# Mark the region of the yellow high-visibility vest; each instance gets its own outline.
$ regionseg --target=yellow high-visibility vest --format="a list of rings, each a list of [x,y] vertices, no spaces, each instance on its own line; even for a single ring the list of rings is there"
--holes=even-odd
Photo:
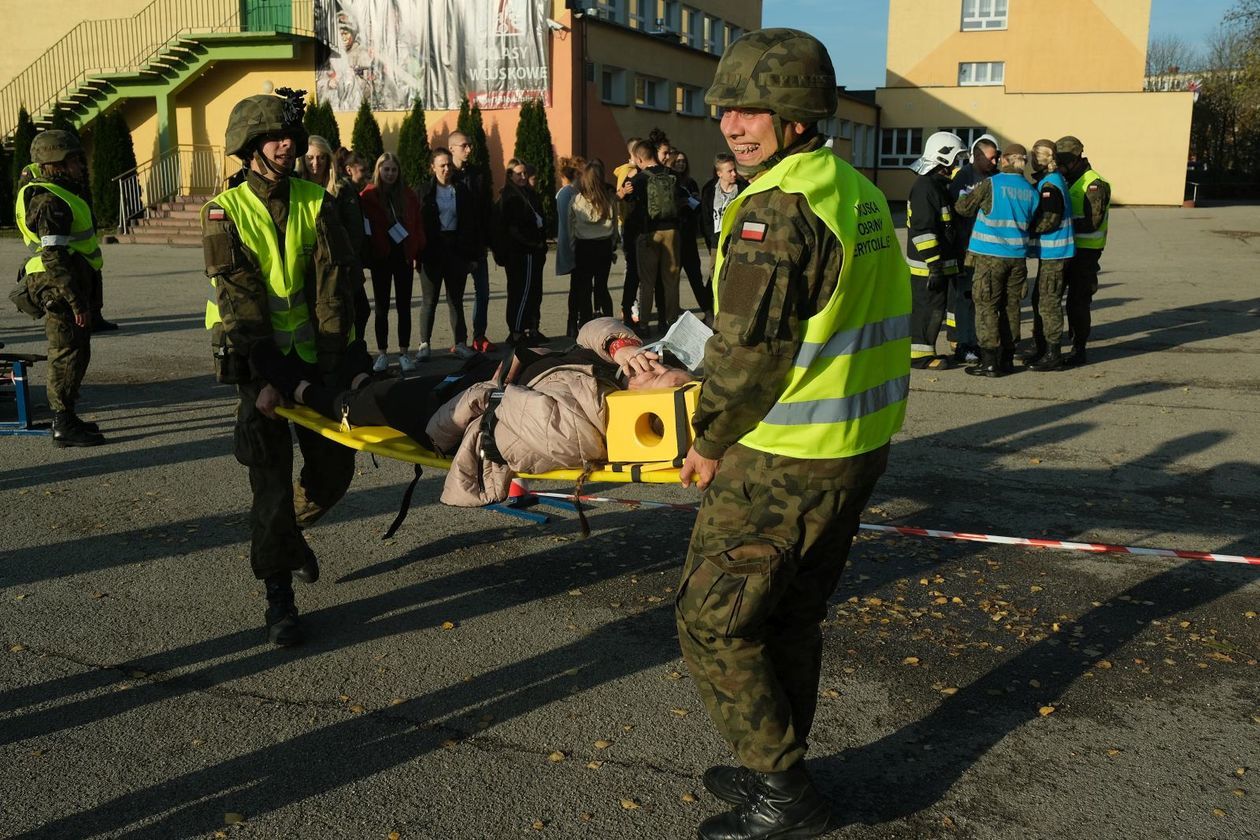
[[[314,330],[304,288],[316,240],[316,219],[326,193],[322,186],[292,177],[289,181],[289,206],[283,255],[280,250],[273,219],[259,197],[244,183],[221,193],[213,199],[235,224],[242,243],[257,259],[267,283],[270,318],[276,345],[286,354],[294,349],[305,362],[316,363],[317,353]],[[221,322],[215,280],[212,276],[205,323],[207,329]],[[203,229],[206,219],[207,203],[202,210]]]
[[[836,287],[827,303],[804,323],[803,341],[777,402],[755,428],[739,442],[757,450],[802,459],[831,459],[858,455],[884,446],[903,425],[909,386],[911,296],[908,267],[895,236],[886,198],[878,188],[827,148],[789,156],[753,181],[724,214],[715,268],[714,305],[718,310],[726,238],[743,233],[742,204],[751,196],[774,189],[803,196],[811,209],[840,241],[843,249],[842,267]]]
[[[25,265],[25,271],[28,275],[46,271],[40,252],[46,247],[67,247],[84,258],[94,270],[100,270],[103,265],[103,257],[97,238],[91,208],[84,199],[71,191],[49,181],[34,181],[23,186],[18,192],[15,209],[16,223],[28,248],[34,253]],[[72,213],[71,232],[67,235],[38,236],[27,226],[25,192],[34,188],[45,189],[67,203]]]
[[[1086,232],[1081,230],[1080,221],[1085,218],[1085,196],[1088,186],[1094,182],[1103,180],[1096,171],[1089,169],[1069,187],[1074,227],[1074,238],[1076,247],[1100,250],[1105,249],[1109,219],[1109,206],[1105,213],[1102,222],[1097,230]]]

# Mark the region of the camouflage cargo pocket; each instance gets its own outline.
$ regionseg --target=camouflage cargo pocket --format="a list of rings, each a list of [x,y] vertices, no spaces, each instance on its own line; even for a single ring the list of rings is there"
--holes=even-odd
[[[711,557],[699,558],[681,588],[676,602],[678,611],[692,631],[701,636],[728,638],[747,638],[756,636],[763,632],[766,621],[784,592],[789,575],[789,552],[778,546],[762,542],[747,542]]]

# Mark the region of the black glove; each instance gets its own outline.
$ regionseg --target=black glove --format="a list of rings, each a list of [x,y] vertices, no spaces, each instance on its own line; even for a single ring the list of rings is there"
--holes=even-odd
[[[927,282],[927,289],[931,292],[942,292],[946,290],[948,286],[948,280],[943,273],[935,270],[930,270]]]

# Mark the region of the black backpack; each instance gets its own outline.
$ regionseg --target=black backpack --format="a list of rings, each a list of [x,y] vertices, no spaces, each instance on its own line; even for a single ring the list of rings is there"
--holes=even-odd
[[[647,170],[646,196],[645,196],[648,219],[653,222],[664,222],[678,220],[677,179],[675,175],[667,171],[652,172]]]

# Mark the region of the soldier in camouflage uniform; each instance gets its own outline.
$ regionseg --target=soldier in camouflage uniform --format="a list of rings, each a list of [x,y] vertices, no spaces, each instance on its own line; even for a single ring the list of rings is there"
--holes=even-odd
[[[277,407],[291,403],[293,389],[301,378],[337,387],[347,384],[356,366],[365,370],[369,363],[360,341],[348,352],[354,321],[353,293],[362,283],[361,268],[340,220],[335,200],[316,185],[290,176],[297,158],[305,152],[308,139],[301,122],[301,92],[279,91],[288,96],[252,95],[235,106],[229,119],[225,149],[245,162],[244,182],[218,195],[202,209],[206,272],[212,284],[206,315],[220,382],[236,384],[239,396],[234,447],[236,459],[248,468],[252,492],[250,561],[255,576],[266,583],[268,637],[274,644],[289,645],[302,641],[291,578],[315,582],[320,568],[302,533],[345,494],[354,473],[354,452],[299,426],[295,431],[304,462],[298,484],[292,484],[292,440],[288,422],[274,413]]]
[[[973,291],[977,337],[981,350],[981,362],[965,369],[967,374],[997,377],[1013,372],[1014,345],[1020,340],[1021,302],[1027,287],[1027,257],[1033,215],[1036,209],[1037,195],[1023,175],[1028,153],[1022,145],[1012,144],[1005,148],[999,162],[999,172],[956,201],[955,209],[960,215],[977,217],[969,243],[969,252],[974,258]]]
[[[90,362],[94,284],[103,260],[95,233],[95,224],[87,199],[86,164],[77,136],[65,130],[48,130],[38,135],[31,144],[32,166],[27,168],[31,176],[19,190],[16,200],[16,221],[29,248],[36,253],[25,264],[25,294],[18,306],[31,315],[45,314],[48,345],[47,397],[54,414],[52,442],[58,446],[94,446],[105,442],[96,424],[81,420],[75,412],[80,386]]]
[[[1086,345],[1091,329],[1091,301],[1098,288],[1099,263],[1106,243],[1111,195],[1110,186],[1093,168],[1085,156],[1082,141],[1072,136],[1065,136],[1056,141],[1056,158],[1059,169],[1069,184],[1073,217],[1076,252],[1065,268],[1066,310],[1068,324],[1072,332],[1073,353],[1062,361],[1067,367],[1087,364]]]
[[[712,767],[703,775],[706,789],[737,808],[703,822],[698,836],[712,840],[814,836],[826,830],[831,806],[813,785],[803,761],[815,712],[822,653],[821,623],[842,571],[863,509],[888,459],[888,441],[902,421],[909,379],[910,311],[909,271],[894,236],[886,200],[872,184],[827,149],[816,125],[836,110],[835,74],[827,51],[815,38],[794,29],[766,29],[740,37],[723,55],[705,102],[725,108],[721,129],[749,186],[725,212],[715,268],[715,332],[704,353],[706,375],[694,420],[695,442],[681,469],[682,482],[705,490],[676,599],[676,616],[682,652],[708,712],[740,764]]]
[[[1037,238],[1038,269],[1032,292],[1034,346],[1030,353],[1018,354],[1030,370],[1041,372],[1060,370],[1063,366],[1060,345],[1063,328],[1063,295],[1065,287],[1065,268],[1074,252],[1072,215],[1066,182],[1057,172],[1055,143],[1047,139],[1037,140],[1032,149],[1032,165],[1038,184],[1039,198],[1032,229]]]

